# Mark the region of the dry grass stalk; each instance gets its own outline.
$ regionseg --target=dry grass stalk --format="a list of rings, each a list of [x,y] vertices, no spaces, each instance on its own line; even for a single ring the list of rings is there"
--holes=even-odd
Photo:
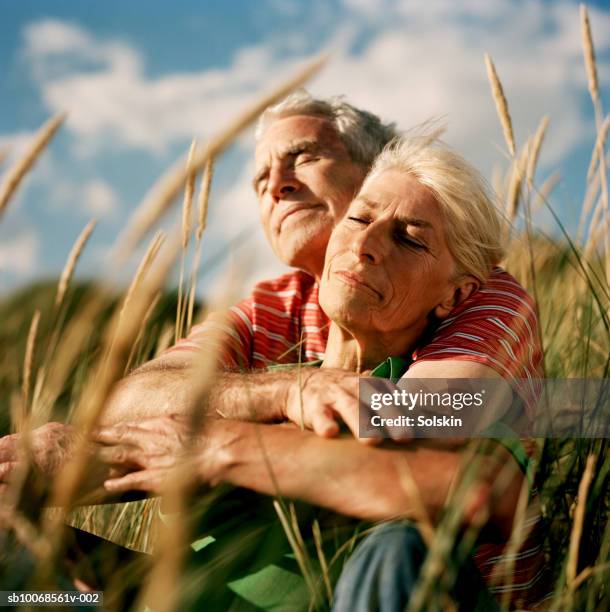
[[[333,591],[330,579],[328,564],[323,549],[323,540],[319,524],[315,518],[312,525],[312,530],[316,551],[320,565],[328,601],[331,606],[333,602]]]
[[[317,600],[317,591],[314,577],[311,573],[309,565],[307,562],[307,552],[301,547],[288,518],[280,503],[274,499],[273,505],[279,518],[285,534],[292,549],[306,584],[313,600]]]
[[[189,437],[185,446],[184,460],[179,462],[172,474],[167,480],[162,496],[172,502],[172,512],[187,509],[192,486],[196,479],[196,457],[201,448],[197,446],[201,439],[200,435],[204,425],[205,415],[200,408],[214,380],[217,361],[217,352],[212,348],[199,354],[190,371],[190,379],[184,382],[193,390],[190,407],[187,411],[190,424]],[[146,584],[140,595],[140,602],[155,601],[159,610],[171,610],[176,609],[177,586],[184,553],[187,548],[187,540],[190,534],[186,530],[184,521],[176,521],[173,525],[163,526],[160,531],[155,554],[155,561]],[[217,347],[218,343],[210,343],[210,347]],[[207,441],[204,434],[203,445]]]
[[[578,558],[579,549],[585,515],[587,494],[594,475],[594,469],[597,457],[592,454],[587,457],[585,469],[579,485],[576,509],[574,515],[574,520],[570,538],[566,571],[566,581],[569,589],[573,590],[577,574]]]
[[[198,198],[198,223],[196,233],[197,240],[200,241],[204,230],[206,226],[208,206],[210,192],[214,169],[214,158],[210,156],[205,165]]]
[[[23,406],[24,412],[27,412],[29,402],[31,382],[32,369],[37,335],[40,317],[40,311],[36,310],[33,316],[30,326],[27,339],[23,370],[23,382],[22,386],[23,400]],[[25,413],[21,416],[25,417]]]
[[[409,518],[413,518],[417,522],[422,538],[428,547],[433,545],[435,530],[430,517],[423,503],[420,492],[406,456],[402,462],[403,469],[399,473],[400,479],[399,483],[404,492],[406,497],[411,503],[411,510]]]
[[[187,249],[191,232],[192,206],[195,187],[196,174],[192,168],[192,164],[197,144],[195,138],[191,144],[188,154],[186,166],[187,179],[185,185],[183,205],[182,234],[182,245],[183,251]]]
[[[53,407],[78,356],[82,351],[88,340],[91,328],[108,302],[108,294],[101,290],[98,294],[83,305],[63,333],[62,341],[58,346],[57,351],[52,354],[47,354],[45,360],[39,369],[36,380],[31,409],[33,420],[33,428],[48,422]]]
[[[185,260],[188,248],[191,231],[192,205],[195,186],[196,173],[192,171],[192,161],[196,148],[196,140],[193,140],[190,147],[186,164],[187,178],[185,186],[183,204],[182,233],[182,249],[178,290],[178,299],[176,317],[176,324],[175,339],[176,343],[183,336],[184,322],[186,316],[187,304],[183,291],[184,281]]]
[[[25,154],[12,165],[7,172],[4,180],[0,187],[0,219],[10,199],[18,187],[20,183],[52,138],[65,119],[66,115],[62,113],[54,117],[45,123],[36,134]]]
[[[529,158],[527,163],[526,178],[528,185],[533,184],[537,164],[542,144],[549,122],[549,117],[545,116],[541,121],[531,144]]]
[[[155,354],[155,358],[161,355],[170,345],[173,339],[174,335],[174,326],[169,324],[164,327],[159,336],[159,339],[156,346]]]
[[[50,549],[48,541],[41,536],[38,529],[24,516],[8,505],[4,503],[0,508],[0,524],[5,528],[11,529],[19,541],[38,559],[42,559],[48,554]]]
[[[598,132],[589,167],[587,173],[587,181],[591,181],[598,168],[600,154],[604,151],[606,140],[608,130],[610,126],[610,114],[607,115]]]
[[[87,242],[97,223],[96,219],[92,219],[83,230],[72,247],[65,265],[59,280],[55,302],[55,308],[59,309],[63,301],[75,268],[79,258]]]
[[[505,183],[503,171],[499,165],[494,165],[492,170],[491,183],[493,191],[499,203],[505,200]]]
[[[587,220],[594,203],[597,201],[600,188],[600,178],[598,172],[594,177],[592,181],[588,183],[587,188],[581,209],[581,211],[577,233],[577,237],[582,237]]]
[[[584,4],[580,4],[581,29],[584,57],[588,80],[589,91],[593,102],[597,104],[599,100],[599,90],[595,54],[587,8]]]
[[[504,232],[503,242],[508,253],[508,245],[510,245],[512,224],[517,216],[519,209],[519,205],[523,191],[523,186],[525,175],[525,168],[529,155],[529,142],[528,140],[520,156],[513,159],[512,170],[508,187],[506,203],[505,207]]]
[[[479,478],[484,467],[481,458],[477,454],[475,447],[471,444],[461,451],[460,467],[456,473],[449,486],[441,520],[427,537],[419,524],[421,535],[428,547],[428,553],[420,573],[420,578],[407,606],[408,612],[421,612],[429,609],[432,598],[436,600],[435,591],[439,585],[444,585],[447,578],[448,567],[446,561],[455,543],[457,535],[464,523],[465,510],[471,498],[471,487]],[[439,609],[453,610],[446,592],[439,595],[443,598]],[[478,533],[480,529],[479,520],[474,520],[471,528]]]
[[[199,271],[201,256],[201,239],[206,226],[209,197],[213,175],[214,165],[214,159],[210,158],[205,166],[201,183],[198,200],[198,220],[196,232],[197,245],[191,271],[191,279],[187,311],[186,330],[187,335],[190,331],[192,326],[196,291],[197,279]]]
[[[522,193],[523,181],[525,177],[525,168],[529,155],[529,140],[521,155],[514,162],[508,190],[506,206],[506,215],[509,221],[513,222],[518,213],[519,207],[519,203]]]
[[[600,197],[595,208],[589,224],[587,240],[585,244],[585,256],[592,254],[596,250],[603,231],[603,225],[600,221],[604,210],[603,201],[601,197]]]
[[[503,575],[507,577],[503,584],[504,587],[512,587],[514,579],[514,570],[518,551],[529,534],[528,530],[525,529],[526,518],[529,510],[528,505],[530,493],[530,488],[528,479],[524,477],[517,504],[514,515],[513,524],[511,535],[504,550],[503,555],[508,561],[501,571],[501,564],[497,564],[492,573],[492,578],[493,584],[499,584],[502,580]],[[504,593],[502,600],[503,607],[508,608],[510,604],[510,589]]]
[[[146,327],[152,315],[162,296],[162,292],[157,292],[150,304],[150,305],[145,313],[141,323],[140,328],[131,349],[124,371],[124,377],[130,371],[133,366],[133,362],[137,352],[140,348]]]
[[[502,85],[498,76],[493,62],[488,54],[484,54],[488,77],[492,88],[492,93],[507,145],[511,156],[515,157],[516,148],[511,119],[506,98],[503,91]]]
[[[532,212],[535,213],[548,201],[553,191],[561,179],[561,174],[557,171],[548,177],[537,191],[536,194],[536,198],[532,206]]]
[[[123,304],[120,317],[124,316],[124,312],[128,307],[131,301],[141,285],[143,279],[148,272],[162,245],[165,239],[165,234],[159,230],[154,236],[139,265],[126,294]]]
[[[122,262],[140,241],[142,237],[167,210],[180,192],[187,180],[187,173],[182,159],[156,183],[136,211],[118,242],[116,257]],[[308,64],[303,70],[267,95],[263,96],[229,124],[227,128],[209,142],[207,146],[195,154],[192,161],[192,172],[199,172],[207,164],[210,159],[218,157],[235,139],[241,132],[254,122],[266,107],[278,101],[295,89],[302,85],[319,71],[326,61],[326,57],[320,57]]]
[[[174,263],[180,249],[180,241],[176,239],[161,259],[154,274],[149,276],[143,284],[142,290],[123,317],[116,313],[104,339],[105,349],[97,363],[82,392],[75,419],[76,428],[81,434],[74,445],[71,461],[63,467],[53,484],[50,499],[50,505],[62,509],[44,525],[45,533],[51,542],[53,552],[39,569],[42,577],[46,576],[53,566],[61,546],[61,528],[65,515],[70,509],[86,476],[89,459],[89,437],[92,430],[97,424],[102,411],[114,384],[122,374],[132,345],[139,329],[139,324],[154,295],[159,291]]]

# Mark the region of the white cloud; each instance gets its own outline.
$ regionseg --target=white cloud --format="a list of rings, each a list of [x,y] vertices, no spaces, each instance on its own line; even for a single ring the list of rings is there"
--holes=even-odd
[[[97,217],[107,217],[112,216],[117,212],[118,206],[118,198],[115,192],[107,182],[98,179],[94,179],[85,184],[82,197],[83,209],[89,213]]]
[[[57,173],[53,180],[48,182],[47,200],[58,213],[69,211],[73,213],[78,213],[82,216],[101,218],[110,218],[115,217],[119,209],[119,198],[116,192],[109,183],[98,178],[83,181],[79,183],[64,177]]]
[[[144,62],[138,51],[124,43],[97,39],[79,26],[53,20],[47,20],[29,25],[24,32],[24,54],[30,63],[33,76],[40,89],[44,104],[53,111],[60,109],[68,111],[67,127],[81,138],[81,150],[86,151],[109,140],[123,145],[161,152],[170,142],[196,136],[209,136],[237,115],[248,101],[269,81],[269,69],[278,62],[273,56],[272,49],[262,46],[243,49],[235,55],[232,65],[227,70],[215,69],[190,73],[175,73],[157,78],[148,78],[144,72]],[[280,66],[278,77],[287,67]],[[91,65],[82,66],[82,61],[90,61]]]
[[[3,239],[0,245],[0,272],[4,276],[8,274],[21,277],[30,275],[36,268],[40,246],[40,237],[32,230],[26,230],[12,238]]]

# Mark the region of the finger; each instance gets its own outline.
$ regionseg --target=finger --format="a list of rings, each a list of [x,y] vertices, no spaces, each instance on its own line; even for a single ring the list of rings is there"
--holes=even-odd
[[[139,459],[141,458],[141,453],[132,447],[121,445],[114,446],[99,446],[96,453],[97,457],[104,463],[111,465],[116,465],[136,467],[140,465]]]
[[[101,428],[97,430],[94,439],[98,442],[110,445],[130,444],[134,446],[141,447],[141,441],[143,436],[148,436],[148,432],[145,433],[144,430],[137,426],[122,424],[123,425],[106,428]]]
[[[8,435],[0,438],[0,462],[5,462],[9,461],[14,460],[18,450],[17,437],[14,433],[13,435]]]
[[[157,474],[152,470],[142,470],[137,472],[133,472],[119,478],[115,478],[109,479],[104,482],[104,487],[107,491],[115,493],[119,492],[136,491],[140,491],[157,492],[159,479]]]
[[[338,413],[343,421],[356,439],[363,440],[368,440],[368,438],[360,438],[359,433],[360,429],[359,408],[359,403],[357,398],[344,392],[339,392],[336,397],[332,405],[334,410]]]
[[[8,461],[6,462],[0,463],[0,482],[7,482],[9,478],[11,473],[17,466],[19,462],[13,461]]]
[[[322,408],[317,410],[312,416],[312,426],[315,433],[321,437],[330,438],[338,435],[340,429],[336,415],[332,409],[328,406],[323,406]]]

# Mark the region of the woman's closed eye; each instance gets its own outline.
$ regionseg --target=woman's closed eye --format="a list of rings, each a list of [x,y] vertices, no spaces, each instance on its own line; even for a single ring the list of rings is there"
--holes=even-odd
[[[395,241],[399,244],[406,247],[413,248],[419,250],[428,250],[426,245],[416,241],[411,237],[407,234],[401,233],[396,233],[395,236]]]
[[[368,225],[370,222],[369,218],[358,216],[348,216],[348,220],[358,224]]]

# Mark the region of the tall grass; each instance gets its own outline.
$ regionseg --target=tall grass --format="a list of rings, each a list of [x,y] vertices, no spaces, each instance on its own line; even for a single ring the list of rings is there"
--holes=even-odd
[[[186,186],[183,223],[166,237],[155,235],[130,286],[124,292],[107,278],[100,285],[71,283],[72,274],[93,227],[90,223],[77,241],[56,290],[56,282],[36,284],[4,299],[0,306],[0,343],[12,350],[0,352],[0,434],[15,430],[26,433],[39,420],[73,420],[85,433],[94,427],[114,382],[127,371],[155,356],[174,332],[177,339],[187,332],[196,316],[195,292],[214,160],[261,111],[321,68],[319,61],[238,117],[221,135],[199,148],[192,147],[186,164],[182,159],[151,190],[120,238],[114,256],[124,262]],[[546,376],[550,378],[607,378],[610,365],[610,261],[608,250],[608,196],[605,145],[608,121],[603,122],[593,45],[586,9],[582,10],[585,64],[599,131],[593,152],[580,228],[574,237],[558,223],[562,239],[550,238],[533,226],[532,215],[542,205],[554,214],[550,195],[555,174],[543,182],[536,181],[537,166],[552,118],[542,118],[535,135],[520,147],[515,139],[507,96],[491,57],[484,57],[510,160],[510,168],[495,184],[506,215],[507,267],[537,299]],[[182,509],[184,520],[179,524],[159,525],[157,499],[112,505],[75,507],[78,486],[89,468],[84,442],[77,450],[77,459],[52,485],[52,498],[60,508],[43,512],[24,485],[21,501],[2,515],[23,545],[31,550],[40,586],[53,578],[53,561],[62,554],[64,521],[138,551],[157,552],[149,572],[143,576],[139,601],[156,601],[159,609],[180,609],[176,585],[193,591],[230,571],[220,562],[192,574],[185,561],[190,525],[204,513],[213,514],[216,499],[224,493],[222,486],[198,498],[186,478],[172,484],[172,495]],[[545,549],[557,588],[549,605],[556,610],[597,610],[610,603],[610,529],[608,525],[610,462],[607,440],[542,439],[536,475],[547,531]],[[291,549],[305,580],[310,608],[325,609],[332,601],[332,585],[346,557],[366,532],[350,523],[342,538],[329,536],[320,518],[283,501],[279,491],[270,512],[284,546]],[[425,609],[436,597],[443,607],[448,605],[442,585],[443,557],[454,542],[472,479],[479,462],[470,461],[454,490],[444,523],[435,528],[421,511],[422,531],[432,551],[411,609]],[[0,216],[26,173],[61,124],[61,116],[43,127],[26,156],[7,171],[0,194]],[[192,230],[191,217],[196,174],[203,170],[189,286],[183,287]],[[249,547],[247,525],[236,525],[226,558],[235,557]],[[164,293],[167,276],[177,258],[181,258],[181,281],[177,294]],[[205,397],[213,376],[210,355],[197,382],[199,396]],[[400,485],[417,501],[416,485],[407,472]],[[472,539],[486,518],[482,515],[473,527]]]

